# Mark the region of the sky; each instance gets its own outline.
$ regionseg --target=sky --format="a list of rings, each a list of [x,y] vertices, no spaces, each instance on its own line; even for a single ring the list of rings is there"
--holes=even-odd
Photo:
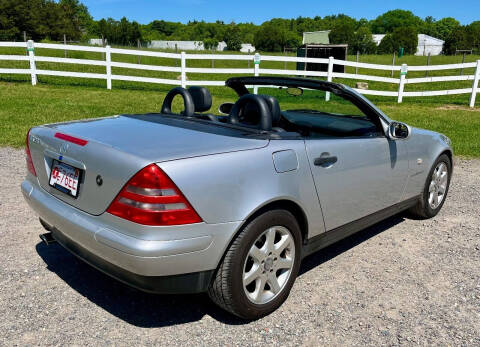
[[[290,0],[286,1],[276,0],[138,0],[82,0],[92,15],[96,19],[111,17],[115,19],[119,19],[124,16],[139,23],[146,24],[156,19],[160,19],[185,23],[192,20],[203,20],[209,22],[221,20],[227,23],[232,22],[251,22],[258,24],[273,18],[289,18],[322,16],[343,13],[358,19],[362,18],[373,19],[386,11],[399,8],[411,11],[421,18],[432,16],[437,19],[445,17],[454,17],[464,25],[480,19],[480,0],[404,0],[400,1],[388,0],[333,0],[327,1],[315,0]]]

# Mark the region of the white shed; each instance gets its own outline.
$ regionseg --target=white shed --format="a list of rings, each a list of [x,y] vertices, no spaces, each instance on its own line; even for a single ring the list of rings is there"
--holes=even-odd
[[[379,46],[381,42],[386,35],[384,34],[373,34],[372,37],[373,41],[375,42],[377,46]]]
[[[160,49],[185,50],[204,50],[204,43],[201,41],[163,41],[157,40],[159,41],[152,41],[148,44],[148,48]]]
[[[255,52],[256,49],[255,48],[252,44],[248,43],[244,43],[240,45],[242,46],[241,47],[240,52],[247,53],[251,53]]]
[[[424,34],[418,34],[418,42],[417,51],[414,55],[427,56],[428,54],[432,55],[440,55],[443,50],[444,41],[440,39],[432,37],[428,35]],[[371,36],[373,40],[378,46],[385,36],[385,34],[375,34]]]
[[[425,56],[430,55],[434,56],[442,54],[444,42],[446,41],[424,34],[418,34],[418,45],[416,55],[419,56]]]

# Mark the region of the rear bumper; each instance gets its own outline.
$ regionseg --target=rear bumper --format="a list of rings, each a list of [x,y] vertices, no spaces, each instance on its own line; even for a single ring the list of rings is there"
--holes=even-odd
[[[42,189],[32,177],[22,183],[21,190],[30,207],[51,227],[54,238],[64,247],[88,263],[109,275],[140,289],[152,292],[175,292],[179,293],[204,291],[232,237],[240,226],[242,222],[235,222],[215,224],[200,223],[182,226],[166,227],[145,227],[121,219],[107,213],[97,216],[85,213],[59,200]]]
[[[133,273],[106,261],[85,249],[68,238],[56,229],[52,229],[51,231],[54,238],[59,244],[79,258],[93,267],[114,278],[126,284],[143,291],[154,293],[173,294],[205,292],[208,288],[210,282],[214,272],[213,270],[185,274],[165,276],[144,276]]]

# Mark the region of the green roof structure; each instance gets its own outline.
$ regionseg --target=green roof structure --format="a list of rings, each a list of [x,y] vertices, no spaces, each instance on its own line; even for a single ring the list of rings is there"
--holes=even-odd
[[[325,31],[304,32],[303,35],[303,44],[326,44],[328,45],[330,43],[329,38],[330,29]]]

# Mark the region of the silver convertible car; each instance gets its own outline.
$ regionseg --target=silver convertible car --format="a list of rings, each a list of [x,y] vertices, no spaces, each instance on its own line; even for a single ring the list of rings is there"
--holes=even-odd
[[[27,136],[26,154],[28,173],[21,187],[24,197],[48,232],[40,236],[48,244],[55,241],[92,266],[121,281],[145,291],[159,293],[191,293],[206,292],[216,304],[242,318],[255,319],[271,313],[285,301],[299,272],[301,260],[310,254],[352,234],[407,209],[418,218],[431,218],[439,212],[447,196],[453,164],[450,141],[446,136],[391,120],[367,99],[352,89],[340,84],[302,78],[238,77],[225,82],[238,96],[236,102],[222,104],[219,109],[223,115],[211,115],[212,96],[204,87],[176,88],[167,93],[160,113],[125,115],[32,127]],[[269,94],[250,94],[252,86]]]

